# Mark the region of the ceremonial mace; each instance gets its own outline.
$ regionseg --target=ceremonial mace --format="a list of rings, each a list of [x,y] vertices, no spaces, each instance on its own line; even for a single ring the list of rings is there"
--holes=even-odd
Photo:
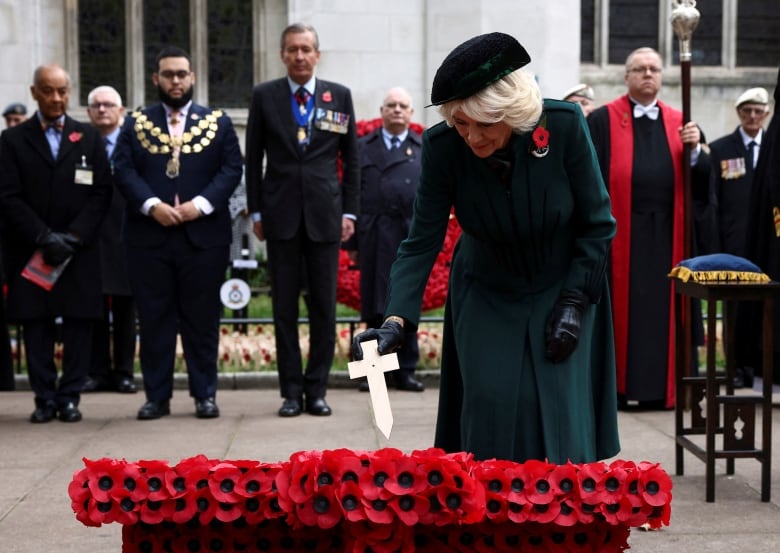
[[[698,23],[700,15],[696,7],[696,0],[672,0],[671,21],[672,27],[679,40],[679,48],[681,79],[683,126],[690,121],[690,95],[691,81],[690,77],[691,57],[691,37]],[[683,217],[684,235],[683,258],[690,258],[692,246],[692,236],[691,149],[689,144],[683,144],[683,168],[684,212]],[[682,360],[678,351],[676,365],[678,370],[682,369],[684,376],[690,375],[693,350],[692,337],[692,317],[691,300],[689,296],[682,295],[683,331]],[[690,403],[690,397],[686,397],[686,403]]]

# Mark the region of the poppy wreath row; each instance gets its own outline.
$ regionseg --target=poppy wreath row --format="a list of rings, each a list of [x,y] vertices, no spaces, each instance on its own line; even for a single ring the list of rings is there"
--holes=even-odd
[[[343,449],[294,453],[286,463],[265,463],[251,460],[229,461],[212,460],[202,455],[186,459],[173,466],[161,460],[130,462],[114,459],[84,460],[86,468],[76,471],[68,490],[77,519],[89,527],[116,522],[135,528],[125,532],[127,540],[147,544],[140,551],[210,551],[205,549],[180,549],[170,544],[190,540],[203,544],[228,526],[247,543],[268,543],[271,551],[287,542],[318,534],[317,543],[339,543],[344,551],[365,551],[352,546],[369,541],[374,552],[403,549],[383,542],[423,543],[425,535],[435,542],[442,533],[452,540],[495,545],[493,551],[501,551],[498,542],[541,539],[538,551],[564,551],[553,547],[558,543],[600,543],[599,551],[620,550],[630,528],[647,524],[654,528],[669,524],[672,480],[657,463],[622,461],[556,465],[539,461],[520,463],[499,460],[475,461],[468,453],[447,454],[436,448],[406,454],[390,447],[371,452]],[[149,549],[149,526],[168,530],[165,549]]]
[[[442,307],[445,303],[450,264],[455,245],[462,231],[455,217],[451,214],[442,248],[436,259],[423,295],[422,312]],[[349,258],[347,252],[342,250],[340,254],[338,276],[337,302],[359,311],[361,307],[360,298],[360,275],[359,271]],[[382,118],[367,120],[360,120],[356,122],[357,136],[363,136],[382,126]],[[421,135],[425,127],[417,123],[410,123],[410,129]]]

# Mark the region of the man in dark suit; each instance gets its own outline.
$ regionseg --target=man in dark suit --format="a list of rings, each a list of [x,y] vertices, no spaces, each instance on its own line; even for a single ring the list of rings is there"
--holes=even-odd
[[[195,79],[188,54],[179,48],[169,47],[158,53],[153,81],[163,102],[130,115],[122,128],[114,157],[118,185],[127,202],[126,241],[130,278],[137,307],[140,330],[140,357],[147,402],[137,411],[140,420],[156,419],[169,414],[172,394],[177,332],[181,334],[189,379],[189,393],[194,398],[196,416],[200,418],[218,418],[219,412],[215,399],[217,387],[217,355],[221,307],[219,289],[228,265],[231,236],[231,223],[228,200],[241,179],[242,161],[238,140],[230,118],[221,111],[191,103]]]
[[[255,235],[267,242],[280,388],[284,399],[279,416],[298,416],[303,408],[312,415],[326,416],[332,413],[324,398],[335,347],[335,313],[339,244],[354,234],[354,222],[359,206],[359,171],[355,120],[350,90],[342,85],[315,78],[314,71],[320,57],[318,37],[314,27],[298,23],[285,27],[281,37],[281,58],[287,69],[287,76],[257,85],[253,92],[246,135],[247,181],[249,209],[255,220]],[[304,375],[297,326],[301,274],[305,274],[310,326],[310,354]],[[340,183],[337,166],[340,158],[344,177]]]
[[[124,247],[121,236],[125,218],[125,202],[121,193],[114,193],[109,211],[101,228],[99,242],[103,282],[104,310],[103,318],[95,325],[91,366],[82,393],[107,390],[134,394],[137,390],[133,377],[136,337],[135,304],[132,296]],[[88,94],[88,115],[92,124],[102,134],[113,177],[113,154],[125,113],[120,94],[111,86],[99,86]]]
[[[380,109],[382,126],[359,140],[361,185],[361,211],[357,225],[357,240],[361,295],[361,318],[371,328],[379,328],[384,320],[390,269],[401,241],[407,237],[412,217],[413,205],[421,168],[421,137],[409,128],[413,111],[412,98],[406,90],[396,87],[387,91]],[[423,383],[414,378],[414,372],[420,356],[415,325],[407,325],[404,329],[404,341],[398,353],[399,369],[391,373],[390,379],[397,389],[409,391],[424,391]],[[368,383],[364,379],[359,386],[361,391],[368,391]]]
[[[764,135],[763,125],[769,114],[769,95],[766,89],[758,87],[744,91],[736,100],[735,107],[740,124],[733,132],[716,140],[711,143],[712,176],[715,182],[715,190],[718,201],[718,236],[720,251],[741,257],[746,257],[748,225],[756,222],[748,217],[754,173]],[[754,367],[760,367],[760,357],[750,334],[754,332],[753,325],[742,317],[756,317],[756,312],[748,304],[739,304],[736,321],[725,321],[726,325],[735,324],[735,351],[736,361],[734,387],[753,387]]]
[[[93,322],[102,315],[101,277],[97,235],[110,201],[111,192],[109,167],[100,134],[90,126],[78,122],[66,115],[71,82],[66,71],[57,65],[42,65],[35,70],[31,92],[38,105],[38,112],[25,122],[4,132],[0,138],[0,203],[5,224],[4,246],[5,264],[9,287],[8,308],[9,320],[23,324],[29,381],[35,395],[35,410],[29,419],[34,423],[48,422],[56,416],[64,422],[76,422],[83,418],[79,410],[80,392],[89,368]],[[49,292],[22,276],[23,269],[35,251],[40,250],[45,263],[53,267],[69,262]],[[55,320],[62,317],[63,364],[59,381],[54,361],[54,344],[57,331]]]

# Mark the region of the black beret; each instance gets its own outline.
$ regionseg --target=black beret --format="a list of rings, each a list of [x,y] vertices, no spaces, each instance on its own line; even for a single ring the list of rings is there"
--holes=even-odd
[[[471,96],[510,73],[522,67],[531,61],[527,52],[514,37],[500,32],[494,32],[474,37],[459,45],[447,56],[438,69],[434,78],[431,93],[431,105],[440,105],[453,100],[467,98]]]
[[[18,103],[12,103],[7,106],[1,115],[5,116],[13,114],[20,115],[26,115],[27,111],[25,106],[23,104],[16,102]]]

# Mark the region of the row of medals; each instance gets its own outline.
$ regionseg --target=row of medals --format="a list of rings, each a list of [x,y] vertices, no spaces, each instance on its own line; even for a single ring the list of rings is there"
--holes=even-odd
[[[223,113],[219,110],[214,110],[199,121],[197,126],[191,127],[189,131],[183,133],[181,137],[172,137],[153,124],[149,119],[147,115],[137,111],[132,115],[135,119],[134,129],[141,145],[152,154],[172,154],[166,165],[166,175],[170,178],[178,178],[180,166],[178,156],[174,155],[174,149],[179,147],[182,154],[199,153],[205,148],[209,146],[216,135],[218,128],[217,120]],[[193,145],[189,143],[199,136],[199,141]],[[159,144],[153,144],[149,136],[150,134]]]

